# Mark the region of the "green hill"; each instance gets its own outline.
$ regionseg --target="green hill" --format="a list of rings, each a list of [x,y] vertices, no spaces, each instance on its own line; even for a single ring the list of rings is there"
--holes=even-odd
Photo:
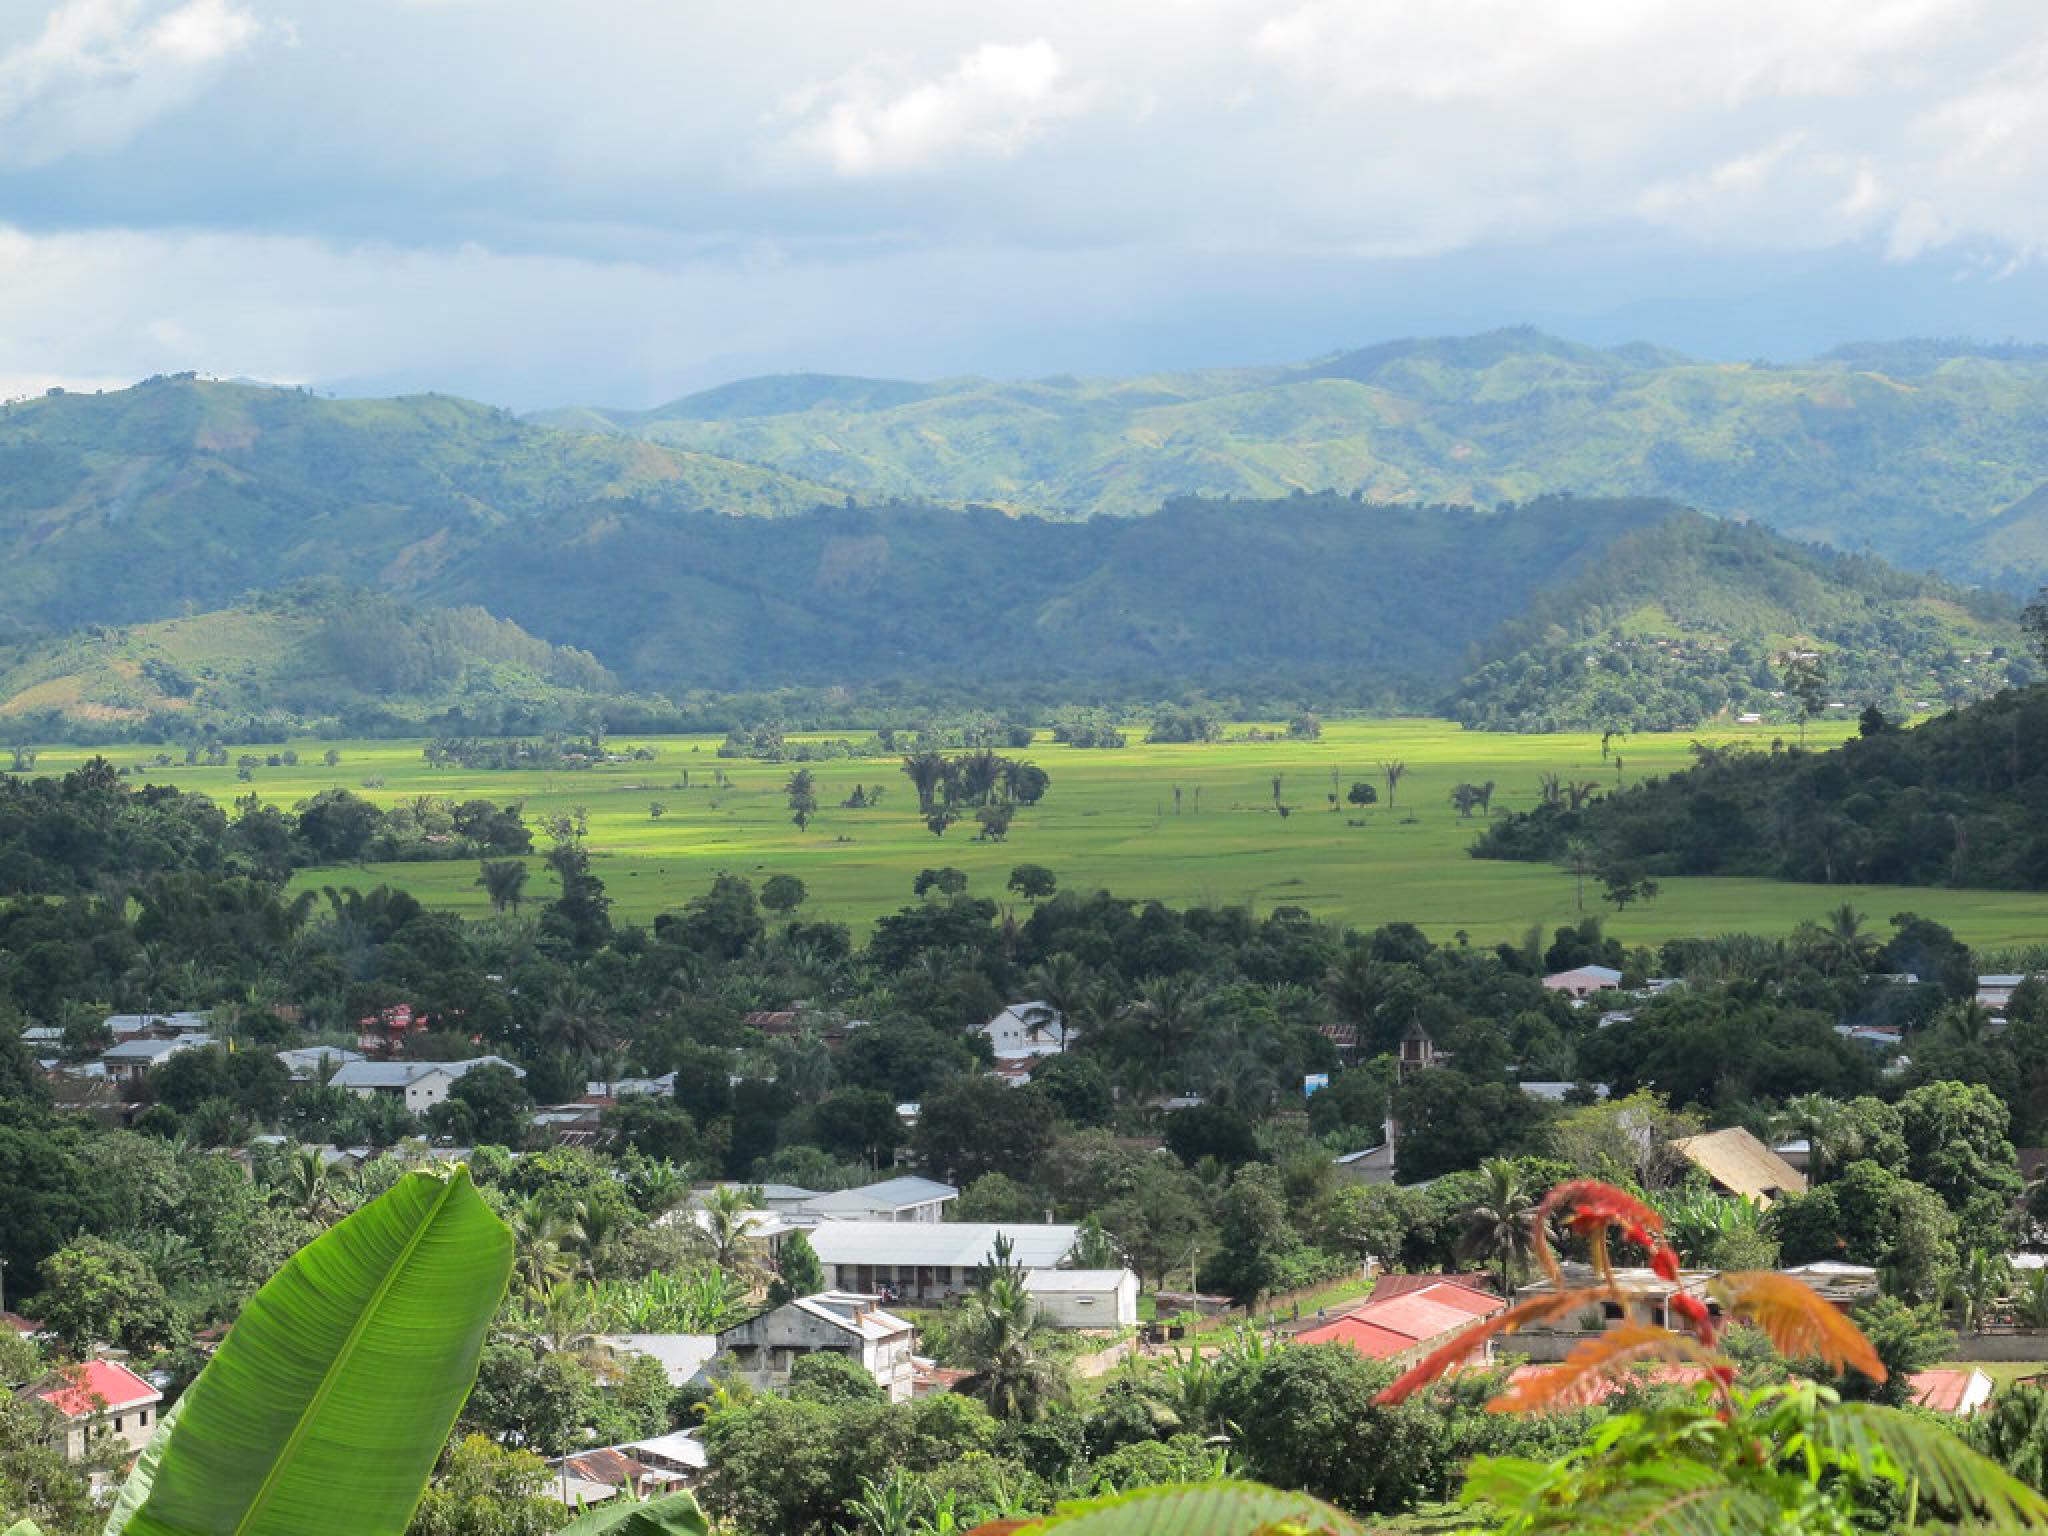
[[[1666,498],[1719,514],[1752,518],[1792,535],[1960,577],[2030,584],[2048,574],[2048,504],[2032,494],[2048,483],[2048,350],[1918,341],[1858,346],[1800,365],[1703,363],[1647,346],[1595,349],[1522,329],[1474,337],[1393,342],[1296,366],[1212,370],[1121,379],[957,380],[928,385],[801,376],[743,381],[648,412],[557,412],[541,418],[741,459],[880,496],[974,501],[1059,515],[1143,513],[1176,494],[1276,497],[1300,489],[1362,490],[1371,499],[1486,505],[1568,489],[1583,495]]]
[[[1572,807],[1566,799],[1495,820],[1473,850],[1481,857],[1564,860],[1581,853],[1593,866],[1654,878],[1666,875],[1746,875],[1843,884],[1871,883],[2026,889],[2048,889],[2048,836],[2040,813],[2048,801],[2048,688],[2014,689],[1906,731],[1869,721],[1862,736],[1827,752],[1696,749],[1696,767]]]
[[[485,546],[588,533],[591,504],[628,500],[657,514],[687,511],[783,515],[844,494],[779,472],[625,438],[564,433],[528,425],[495,408],[441,395],[385,400],[330,400],[297,390],[175,377],[105,394],[52,394],[0,410],[0,639],[96,623],[137,623],[228,602],[245,591],[304,577],[329,577],[395,588],[426,586]]]
[[[1180,499],[1148,518],[1059,521],[915,504],[825,508],[773,519],[677,511],[631,499],[592,503],[464,547],[461,558],[404,570],[396,593],[350,601],[292,590],[184,620],[102,630],[33,646],[0,679],[0,710],[118,725],[162,715],[371,719],[383,698],[393,718],[565,709],[565,694],[634,693],[677,701],[772,689],[849,690],[864,698],[1105,702],[1191,696],[1407,709],[1447,706],[1472,726],[1521,729],[1680,726],[1753,706],[1785,716],[1769,695],[1781,651],[1818,649],[1848,701],[1911,708],[1923,689],[1968,699],[2030,672],[2010,660],[2020,641],[2009,601],[1979,597],[1651,501],[1550,498],[1499,510],[1368,503],[1327,494],[1257,502]]]
[[[1791,543],[1759,527],[1681,513],[1615,540],[1595,562],[1535,597],[1525,613],[1504,623],[1444,705],[1445,713],[1473,727],[1520,730],[1685,728],[1717,714],[1753,713],[1786,724],[1797,718],[1780,673],[1789,652],[1814,652],[1826,674],[1830,699],[1907,713],[1979,697],[2035,677],[2009,600],[1902,573],[1878,561]]]
[[[408,730],[458,715],[473,728],[518,731],[564,727],[585,721],[593,703],[631,704],[614,676],[586,652],[548,644],[478,608],[430,608],[328,584],[306,583],[213,612],[134,626],[100,626],[0,650],[0,725],[10,736],[77,729],[172,740],[210,725],[266,733],[376,734]]]

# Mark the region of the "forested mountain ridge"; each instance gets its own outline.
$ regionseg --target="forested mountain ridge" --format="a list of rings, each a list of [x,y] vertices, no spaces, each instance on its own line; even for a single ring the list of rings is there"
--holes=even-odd
[[[513,732],[562,728],[584,722],[594,703],[630,703],[619,680],[586,651],[551,645],[478,607],[432,608],[330,583],[301,583],[275,592],[255,594],[223,610],[135,626],[97,626],[0,650],[0,724],[38,721],[128,732],[142,739],[174,740],[210,726],[232,733],[371,735],[423,730],[430,721],[456,711],[475,728]]]
[[[1572,807],[1563,800],[1495,820],[1474,848],[1481,857],[1561,860],[1580,852],[1593,865],[1647,875],[1748,875],[1832,883],[1881,883],[2022,889],[2048,889],[2048,839],[2041,813],[2048,804],[2048,687],[2011,690],[1906,731],[1867,716],[1863,735],[1827,752],[1698,748],[1696,767]]]
[[[1678,511],[1652,525],[1622,534],[1595,561],[1535,595],[1527,611],[1502,623],[1442,708],[1471,727],[1520,730],[1685,728],[1722,711],[1790,718],[1782,664],[1792,652],[1817,652],[1831,701],[1877,702],[1898,713],[1963,702],[2037,676],[2017,629],[2015,605],[2007,598],[1897,571],[1878,560],[1792,543],[1760,527]]]
[[[873,495],[975,501],[1050,514],[1142,514],[1176,494],[1265,498],[1301,489],[1361,490],[1369,499],[1489,505],[1567,489],[1583,495],[1665,497],[1712,513],[1753,518],[1799,538],[1877,552],[1900,564],[2024,587],[2048,573],[2048,501],[2033,495],[2048,484],[2048,354],[2039,349],[1924,342],[1861,344],[1799,365],[1705,363],[1644,344],[1603,350],[1520,329],[1469,337],[1396,341],[1295,366],[1219,369],[1115,379],[954,380],[931,384],[800,375],[739,381],[647,412],[563,411],[535,418],[731,456]]]
[[[461,709],[467,717],[520,720],[561,707],[565,688],[615,706],[619,689],[679,702],[713,693],[795,688],[886,691],[908,683],[1050,703],[1144,701],[1195,694],[1327,707],[1450,709],[1472,726],[1515,729],[1681,726],[1752,706],[1770,712],[1780,651],[1816,647],[1853,701],[1908,709],[1923,696],[1971,698],[2011,682],[2020,635],[2009,605],[1655,502],[1555,497],[1497,510],[1365,503],[1328,494],[1257,503],[1178,499],[1150,518],[1064,522],[922,505],[834,506],[774,519],[678,511],[636,499],[595,503],[466,546],[460,559],[384,572],[383,595],[335,610],[292,590],[157,626],[112,626],[0,657],[0,711],[22,723],[192,721],[209,712],[378,723]]]
[[[57,393],[0,407],[0,639],[66,629],[85,623],[140,623],[231,601],[243,592],[303,577],[328,577],[400,588],[417,587],[489,542],[587,533],[591,505],[629,497],[655,511],[785,514],[844,494],[776,472],[653,444],[546,430],[475,402],[435,394],[387,400],[334,400],[293,389],[211,382],[179,375],[104,394]]]

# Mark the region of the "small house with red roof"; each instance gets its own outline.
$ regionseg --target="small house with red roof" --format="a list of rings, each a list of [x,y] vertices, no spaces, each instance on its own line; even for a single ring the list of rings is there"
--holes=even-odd
[[[1508,1303],[1499,1296],[1461,1282],[1438,1279],[1416,1288],[1372,1299],[1331,1322],[1299,1334],[1297,1342],[1308,1345],[1331,1343],[1343,1344],[1370,1358],[1404,1367],[1475,1321],[1503,1311]]]
[[[61,1370],[22,1390],[21,1396],[41,1401],[63,1421],[57,1445],[69,1462],[83,1460],[96,1433],[111,1434],[130,1455],[141,1452],[157,1425],[162,1393],[119,1361],[95,1359]]]

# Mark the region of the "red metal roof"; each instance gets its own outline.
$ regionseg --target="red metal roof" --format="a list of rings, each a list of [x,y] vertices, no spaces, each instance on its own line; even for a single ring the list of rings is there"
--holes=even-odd
[[[1333,1322],[1300,1334],[1298,1343],[1344,1342],[1371,1358],[1386,1358],[1404,1353],[1420,1344],[1447,1336],[1477,1319],[1503,1310],[1505,1301],[1456,1282],[1436,1280],[1419,1288],[1372,1299]]]
[[[1966,1402],[1976,1371],[1970,1368],[1938,1368],[1914,1373],[1909,1379],[1917,1406],[1944,1413],[1957,1414],[1966,1411]]]
[[[97,1359],[64,1369],[57,1383],[35,1393],[68,1419],[160,1402],[162,1394],[137,1374],[117,1362]]]
[[[1370,1300],[1376,1302],[1419,1291],[1426,1291],[1436,1287],[1455,1287],[1485,1301],[1488,1311],[1499,1304],[1499,1298],[1488,1283],[1480,1277],[1445,1273],[1406,1273],[1384,1272],[1374,1278]]]

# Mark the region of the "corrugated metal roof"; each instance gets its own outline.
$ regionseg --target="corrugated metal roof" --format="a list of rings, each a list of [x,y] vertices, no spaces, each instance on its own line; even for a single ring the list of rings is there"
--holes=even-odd
[[[1056,1224],[856,1221],[821,1222],[808,1236],[822,1264],[848,1264],[973,1267],[988,1263],[998,1235],[1007,1237],[1013,1245],[1012,1262],[1027,1268],[1055,1268],[1066,1259],[1079,1239],[1079,1226]]]
[[[1119,1288],[1127,1276],[1135,1281],[1135,1275],[1127,1269],[1078,1270],[1055,1269],[1034,1271],[1024,1278],[1027,1291],[1053,1293],[1107,1291]]]

